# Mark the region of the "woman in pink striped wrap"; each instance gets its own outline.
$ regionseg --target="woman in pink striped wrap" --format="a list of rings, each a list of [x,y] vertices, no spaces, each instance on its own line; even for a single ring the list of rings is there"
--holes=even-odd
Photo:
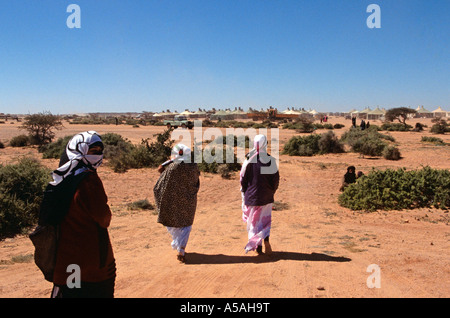
[[[272,250],[269,241],[271,223],[272,205],[274,201],[274,194],[278,188],[279,180],[279,173],[275,159],[267,153],[267,138],[263,135],[257,135],[254,139],[254,147],[247,156],[247,158],[244,162],[240,174],[240,184],[241,184],[243,220],[247,224],[248,238],[248,242],[245,248],[245,252],[256,250],[259,255],[263,255],[262,248],[262,243],[264,240],[265,250],[265,254],[270,254]]]

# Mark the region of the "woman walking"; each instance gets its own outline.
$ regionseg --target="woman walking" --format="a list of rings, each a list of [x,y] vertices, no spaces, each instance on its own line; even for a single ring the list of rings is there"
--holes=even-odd
[[[59,224],[59,236],[53,280],[54,286],[51,297],[56,298],[113,298],[116,273],[115,260],[107,229],[111,220],[111,213],[103,185],[97,173],[97,168],[101,165],[103,158],[103,144],[99,135],[94,131],[87,131],[76,135],[69,141],[61,158],[59,168],[53,172],[53,180],[50,185],[56,187],[70,188],[71,183],[78,182],[73,194],[67,199],[70,203],[68,211]],[[69,276],[74,273],[68,270],[74,265],[78,266],[80,277],[80,285],[67,285]],[[51,218],[56,216],[46,216]]]
[[[184,264],[185,260],[185,251],[194,220],[197,203],[197,195],[200,184],[199,177],[200,173],[196,163],[192,163],[191,156],[191,149],[183,144],[177,144],[172,150],[172,159],[161,165],[158,170],[161,174],[157,182],[154,187],[154,193],[158,216],[157,222],[165,226],[172,237],[171,247],[177,250],[177,259]]]
[[[243,221],[247,223],[248,242],[245,248],[245,252],[256,250],[259,255],[263,254],[262,249],[262,242],[264,241],[266,255],[272,252],[269,240],[271,224],[272,205],[274,201],[274,194],[278,188],[279,180],[279,172],[274,158],[267,153],[267,138],[263,135],[257,135],[254,139],[254,147],[245,161],[241,169],[240,176],[241,191],[243,200],[242,204],[243,216]]]

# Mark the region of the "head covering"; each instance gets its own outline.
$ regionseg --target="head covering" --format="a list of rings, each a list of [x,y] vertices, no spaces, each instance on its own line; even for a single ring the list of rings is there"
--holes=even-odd
[[[175,162],[185,162],[190,163],[191,161],[191,149],[185,145],[180,143],[178,144],[172,148],[172,160]]]
[[[254,148],[249,152],[248,157],[248,161],[253,162],[252,159],[253,161],[255,157],[262,152],[265,153],[267,152],[267,140],[266,136],[262,135],[256,135],[254,138]]]
[[[103,146],[100,136],[94,131],[87,131],[75,135],[68,143],[66,147],[65,153],[62,157],[59,168],[53,171],[52,175],[54,180],[49,184],[56,185],[63,181],[68,176],[73,174],[76,175],[89,169],[95,170],[101,165],[103,158],[103,154],[88,155],[89,148],[93,146]]]
[[[256,135],[254,139],[254,151],[255,149],[257,153],[263,152],[267,152],[267,140],[266,136],[262,135]]]
[[[244,161],[240,173],[241,180],[244,175],[248,164],[248,163],[253,162],[254,162],[256,156],[260,154],[261,152],[266,153],[267,153],[267,140],[266,136],[262,135],[256,135],[254,138],[254,148],[250,151],[248,155],[248,159]]]

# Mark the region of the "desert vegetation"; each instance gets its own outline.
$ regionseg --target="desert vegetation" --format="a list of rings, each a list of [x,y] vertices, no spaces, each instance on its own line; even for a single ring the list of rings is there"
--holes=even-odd
[[[450,170],[434,169],[427,167],[421,169],[408,171],[404,168],[395,170],[391,169],[382,170],[374,169],[368,174],[358,179],[357,182],[347,187],[339,197],[339,204],[353,210],[364,210],[368,211],[381,210],[388,210],[411,209],[429,207],[444,209],[450,208]]]
[[[50,179],[50,170],[46,168],[35,159],[24,157],[15,164],[5,165],[0,165],[0,239],[9,236],[13,236],[26,230],[37,222],[42,195],[45,188]]]

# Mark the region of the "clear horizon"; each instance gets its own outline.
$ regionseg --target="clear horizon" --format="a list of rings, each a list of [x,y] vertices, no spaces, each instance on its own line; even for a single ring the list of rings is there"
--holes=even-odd
[[[24,114],[48,111],[54,114],[109,112],[158,112],[168,109],[181,112],[186,109],[267,108],[271,106],[283,110],[289,107],[311,109],[321,112],[345,112],[351,109],[409,107],[414,109],[421,105],[431,111],[439,107],[450,112],[450,24],[448,16],[450,1],[398,0],[337,0],[333,1],[269,0],[176,0],[170,1],[136,0],[132,1],[104,0],[42,1],[17,0],[2,2],[0,8],[0,69],[0,114]],[[365,10],[371,3],[381,7],[381,28],[369,29],[365,21],[371,14]],[[67,7],[73,3],[80,7],[81,28],[69,28]]]

